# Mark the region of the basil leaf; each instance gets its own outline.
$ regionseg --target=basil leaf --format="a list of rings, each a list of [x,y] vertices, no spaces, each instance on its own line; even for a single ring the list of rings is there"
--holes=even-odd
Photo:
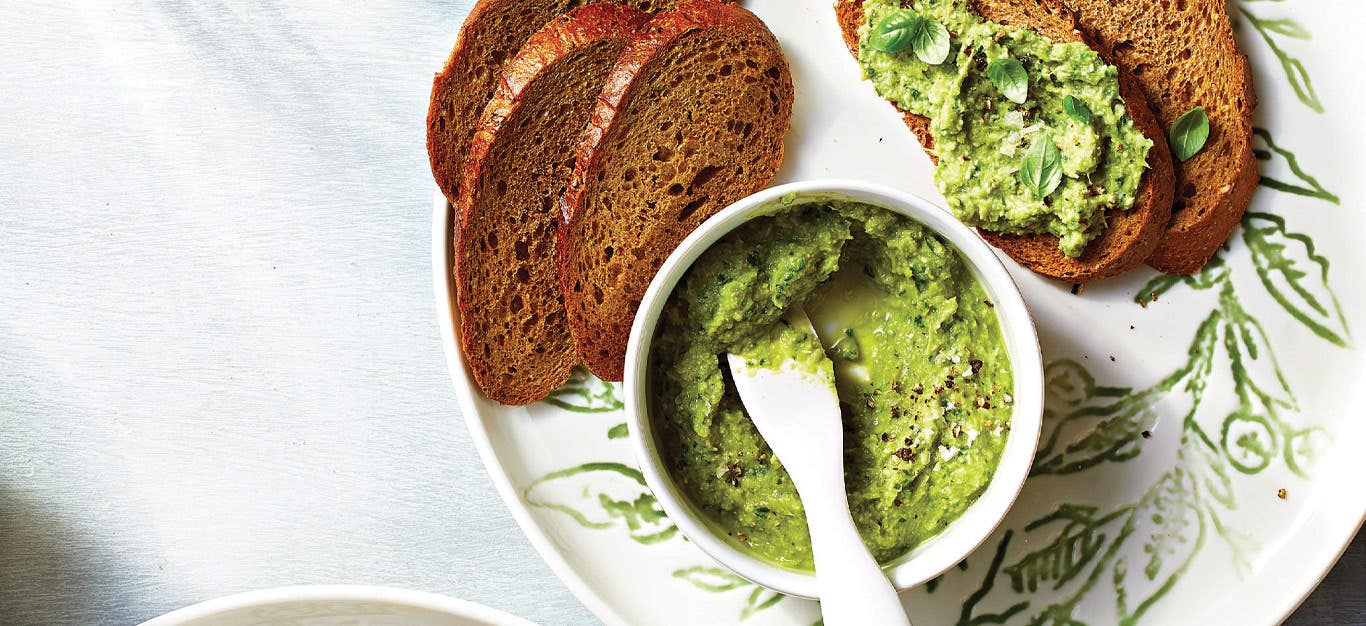
[[[1201,150],[1207,141],[1209,133],[1209,120],[1202,106],[1197,106],[1179,117],[1173,125],[1169,134],[1169,142],[1173,155],[1181,162],[1188,160]]]
[[[1091,112],[1087,104],[1083,101],[1071,95],[1066,95],[1063,101],[1063,107],[1068,116],[1077,121],[1084,124],[1089,124],[1091,120]]]
[[[1044,199],[1061,185],[1062,178],[1061,154],[1051,137],[1041,136],[1035,140],[1028,150],[1023,155],[1018,177],[1021,182],[1036,198]]]
[[[910,48],[921,61],[931,65],[938,65],[946,59],[950,50],[950,38],[948,30],[941,24],[926,18],[908,9],[900,9],[891,13],[876,26],[870,38],[870,44],[874,49],[890,53],[894,53]]]
[[[950,51],[950,36],[948,30],[941,23],[922,17],[914,23],[911,32],[912,47],[917,57],[922,61],[931,65],[939,65],[946,59]]]
[[[1012,58],[1005,58],[992,61],[987,66],[987,75],[997,88],[1006,98],[1015,103],[1022,104],[1027,100],[1028,92],[1028,75],[1020,62]]]
[[[884,52],[893,53],[900,51],[912,45],[912,29],[924,19],[912,11],[904,9],[900,9],[893,12],[876,25],[869,39],[869,45],[876,50]]]

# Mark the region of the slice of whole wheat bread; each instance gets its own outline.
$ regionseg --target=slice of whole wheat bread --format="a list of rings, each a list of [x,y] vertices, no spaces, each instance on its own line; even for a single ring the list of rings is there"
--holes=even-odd
[[[514,56],[531,35],[552,19],[577,7],[606,0],[479,0],[462,24],[456,43],[442,70],[434,77],[427,119],[427,147],[434,178],[444,194],[454,205],[469,144],[481,114],[496,89],[503,64]],[[647,10],[656,10],[674,5],[679,0],[607,0]]]
[[[1119,83],[1129,114],[1138,130],[1154,142],[1148,156],[1148,170],[1141,179],[1133,206],[1128,211],[1112,210],[1106,212],[1107,227],[1077,258],[1066,257],[1058,248],[1058,237],[1051,235],[1006,235],[979,230],[984,239],[1004,252],[1021,265],[1038,273],[1075,283],[1091,282],[1120,274],[1142,264],[1157,247],[1170,216],[1173,183],[1172,164],[1165,133],[1155,120],[1133,78],[1119,66]],[[986,19],[1012,26],[1031,29],[1056,42],[1080,41],[1091,46],[1109,63],[1115,63],[1103,47],[1096,46],[1078,29],[1075,16],[1056,0],[972,0],[970,8]],[[861,0],[838,0],[835,8],[845,43],[855,58],[859,53],[859,29],[865,20]],[[917,135],[931,160],[935,159],[929,119],[903,110],[904,123]]]
[[[563,213],[558,239],[559,275],[570,325],[581,357],[593,373],[606,380],[621,380],[628,333],[641,299],[656,270],[682,239],[716,211],[768,185],[783,160],[783,139],[789,127],[794,93],[789,68],[775,37],[757,17],[743,8],[711,0],[693,0],[656,16],[627,48],[610,75],[578,150],[574,173],[561,205]]]
[[[1060,0],[1076,11],[1082,28],[1113,53],[1116,60],[1131,71],[1164,128],[1170,129],[1179,116],[1197,106],[1203,106],[1210,121],[1210,137],[1202,150],[1184,163],[1175,163],[1176,197],[1173,215],[1163,240],[1147,263],[1164,273],[1193,274],[1202,268],[1240,222],[1258,182],[1258,170],[1252,144],[1252,113],[1257,103],[1247,59],[1238,49],[1224,0],[1179,0],[1158,4],[1150,0]]]
[[[649,14],[623,5],[603,3],[581,7],[553,20],[535,34],[506,65],[498,89],[486,107],[471,142],[458,195],[460,216],[455,229],[455,280],[461,344],[476,382],[487,397],[505,404],[524,404],[540,399],[564,383],[579,360],[569,329],[556,275],[555,242],[559,212],[557,204],[569,178],[578,141],[609,71],[633,34],[649,20]]]

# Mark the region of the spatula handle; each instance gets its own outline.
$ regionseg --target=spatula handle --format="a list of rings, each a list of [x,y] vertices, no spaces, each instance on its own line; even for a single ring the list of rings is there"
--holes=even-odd
[[[841,479],[837,485],[809,485],[808,491],[822,491],[822,495],[810,498],[806,492],[801,494],[807,513],[817,576],[820,582],[822,615],[826,626],[910,626],[905,609],[896,591],[862,541],[849,512],[843,484]]]

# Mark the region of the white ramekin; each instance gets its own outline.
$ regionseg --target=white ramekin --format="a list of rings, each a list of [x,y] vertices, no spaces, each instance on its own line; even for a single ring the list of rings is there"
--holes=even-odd
[[[884,567],[895,587],[904,590],[926,582],[964,559],[992,533],[1016,498],[1030,470],[1041,429],[1043,394],[1043,369],[1036,331],[1016,284],[987,244],[945,210],[915,195],[863,182],[826,180],[795,183],[765,190],[735,203],[703,223],[667,259],[647,290],[631,329],[625,367],[625,404],[631,435],[642,473],[667,515],[691,541],[730,570],[749,580],[788,595],[817,599],[819,595],[815,575],[774,565],[730,543],[688,500],[670,476],[659,453],[651,420],[647,373],[650,343],[663,307],[678,281],[703,251],[744,222],[780,211],[786,205],[826,199],[852,200],[880,206],[913,218],[949,241],[961,253],[995,305],[1014,375],[1014,399],[1011,432],[999,465],[986,491],[964,514],[941,533]],[[794,193],[796,201],[780,205],[780,199]]]

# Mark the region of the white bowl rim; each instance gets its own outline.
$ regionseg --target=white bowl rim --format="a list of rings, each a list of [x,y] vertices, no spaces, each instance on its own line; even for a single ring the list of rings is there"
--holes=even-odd
[[[740,200],[707,220],[678,246],[655,275],[641,303],[631,329],[626,356],[624,394],[630,436],[645,480],[672,522],[704,552],[741,577],[784,594],[815,599],[820,596],[816,576],[771,564],[721,538],[678,492],[657,451],[649,422],[646,382],[649,342],[665,301],[681,277],[702,252],[739,225],[780,209],[779,200],[795,193],[794,205],[830,197],[866,202],[909,216],[944,237],[962,254],[994,304],[1011,359],[1014,378],[1014,406],[1010,438],[989,487],[970,508],[941,533],[884,568],[895,587],[901,591],[923,584],[961,561],[989,537],[1010,509],[1028,476],[1041,431],[1044,380],[1041,350],[1033,323],[1016,283],[990,247],[946,210],[917,195],[861,181],[824,179],[798,182],[767,189]]]
[[[334,584],[330,585],[298,585],[243,592],[201,602],[182,608],[144,622],[141,626],[176,626],[244,609],[299,602],[334,601],[359,602],[372,602],[430,611],[500,626],[536,626],[531,622],[505,612],[472,602],[434,593],[381,586]]]

